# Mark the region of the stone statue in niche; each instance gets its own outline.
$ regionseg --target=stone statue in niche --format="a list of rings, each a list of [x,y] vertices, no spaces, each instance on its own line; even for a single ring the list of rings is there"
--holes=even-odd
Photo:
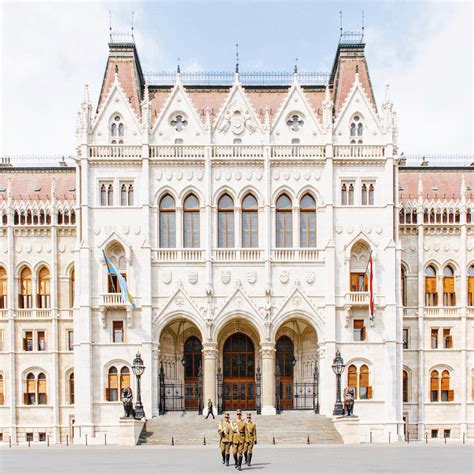
[[[135,416],[134,410],[133,407],[133,396],[132,389],[129,387],[125,387],[127,388],[122,389],[121,396],[121,400],[123,404],[124,412],[124,416],[121,418],[134,418]]]
[[[355,396],[355,392],[354,388],[350,387],[346,387],[344,390],[343,394],[344,404],[344,416],[350,417],[354,416],[353,413]]]

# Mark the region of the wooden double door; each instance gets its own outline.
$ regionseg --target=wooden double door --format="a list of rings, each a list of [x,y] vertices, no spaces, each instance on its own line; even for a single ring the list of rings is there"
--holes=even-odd
[[[223,357],[224,366],[223,375],[223,398],[224,410],[235,410],[240,408],[242,410],[255,410],[256,391],[255,380],[255,351],[253,342],[247,335],[237,332],[228,338],[224,344]]]
[[[279,401],[281,409],[290,409],[294,408],[294,364],[295,360],[294,355],[294,345],[291,339],[287,336],[282,336],[277,340],[276,347],[276,369],[279,373],[280,380],[279,395]]]

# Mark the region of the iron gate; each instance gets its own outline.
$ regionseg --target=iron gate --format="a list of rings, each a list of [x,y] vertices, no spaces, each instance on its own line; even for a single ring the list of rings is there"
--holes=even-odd
[[[170,383],[166,381],[162,364],[160,367],[159,380],[160,384],[159,397],[159,414],[163,415],[168,411],[184,411],[188,408],[197,409],[199,414],[202,414],[202,409],[203,405],[202,400],[202,375],[200,370],[197,383]]]

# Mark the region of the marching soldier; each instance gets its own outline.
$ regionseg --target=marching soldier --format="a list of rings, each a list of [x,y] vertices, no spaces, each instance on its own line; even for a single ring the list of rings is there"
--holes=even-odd
[[[254,444],[257,444],[257,434],[256,423],[252,421],[251,417],[252,417],[251,413],[247,413],[246,427],[245,444],[244,450],[245,462],[248,466],[251,466],[252,454]]]
[[[232,442],[232,426],[230,422],[230,417],[229,413],[225,413],[224,419],[219,421],[218,433],[220,437],[220,444],[219,442],[222,458],[222,463],[229,466],[230,451],[230,447]]]
[[[234,467],[240,471],[242,470],[241,466],[242,462],[244,446],[245,441],[246,425],[244,420],[242,420],[242,413],[239,408],[236,412],[237,417],[232,423],[232,428],[233,436],[232,440],[233,446],[233,455],[235,463]]]

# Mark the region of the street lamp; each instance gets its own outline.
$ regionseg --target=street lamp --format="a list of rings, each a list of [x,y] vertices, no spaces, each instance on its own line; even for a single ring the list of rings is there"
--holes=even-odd
[[[140,352],[137,352],[136,357],[133,362],[132,368],[133,372],[137,378],[137,397],[135,407],[135,418],[140,419],[145,418],[145,414],[141,400],[141,390],[140,379],[145,369],[142,358],[141,357]]]
[[[336,401],[334,407],[333,415],[340,416],[344,415],[344,410],[343,405],[341,399],[341,375],[345,368],[344,362],[338,349],[334,358],[332,368],[337,378],[336,397]]]

